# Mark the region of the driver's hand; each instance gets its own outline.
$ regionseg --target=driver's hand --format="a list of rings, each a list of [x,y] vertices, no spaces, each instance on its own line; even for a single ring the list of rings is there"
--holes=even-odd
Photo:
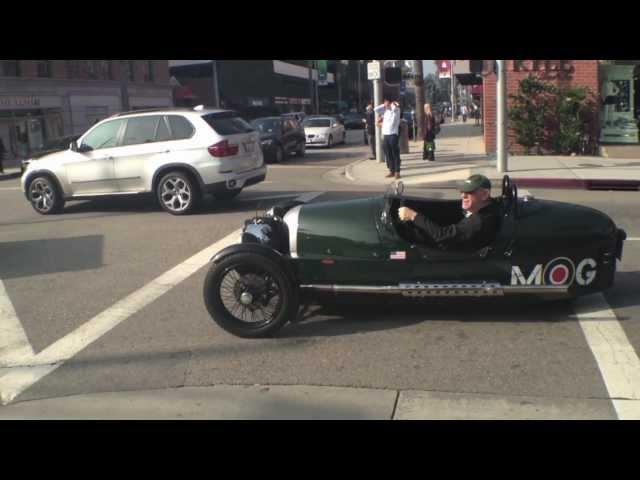
[[[417,212],[407,207],[400,207],[398,211],[398,216],[401,221],[412,221],[416,218]]]

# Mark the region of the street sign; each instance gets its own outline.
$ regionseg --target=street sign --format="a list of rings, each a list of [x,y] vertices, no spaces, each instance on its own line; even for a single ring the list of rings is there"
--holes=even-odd
[[[377,62],[369,62],[367,65],[367,74],[368,80],[377,80],[381,78],[380,71],[380,63],[376,61]]]
[[[324,86],[328,85],[328,60],[317,60],[318,76],[318,86]]]

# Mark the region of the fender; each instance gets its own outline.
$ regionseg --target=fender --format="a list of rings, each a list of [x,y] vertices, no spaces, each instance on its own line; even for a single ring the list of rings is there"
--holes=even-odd
[[[28,201],[29,199],[29,186],[32,180],[37,177],[41,175],[45,175],[51,178],[54,183],[65,200],[69,198],[65,193],[56,175],[51,171],[47,169],[40,169],[35,171],[30,172],[28,176],[25,181],[25,191],[23,192]]]
[[[202,192],[204,188],[204,182],[198,171],[193,167],[189,165],[181,163],[171,163],[169,164],[163,164],[153,175],[151,185],[151,191],[155,192],[158,183],[161,177],[164,173],[172,170],[177,168],[181,169],[183,168],[187,170],[192,173],[197,182]]]
[[[221,261],[222,259],[234,254],[243,253],[253,253],[267,257],[279,265],[288,274],[294,285],[298,285],[297,276],[291,264],[284,255],[277,251],[266,246],[256,243],[238,243],[225,248],[212,257],[211,262],[215,264]]]

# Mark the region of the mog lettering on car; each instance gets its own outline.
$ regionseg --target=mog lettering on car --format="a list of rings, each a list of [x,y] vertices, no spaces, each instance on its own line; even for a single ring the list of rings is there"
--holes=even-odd
[[[581,286],[586,286],[592,283],[596,276],[596,272],[597,262],[591,258],[584,258],[576,268],[574,264],[568,257],[560,257],[550,260],[546,265],[538,264],[533,267],[526,277],[520,266],[514,265],[511,272],[511,285],[570,285],[575,281]]]

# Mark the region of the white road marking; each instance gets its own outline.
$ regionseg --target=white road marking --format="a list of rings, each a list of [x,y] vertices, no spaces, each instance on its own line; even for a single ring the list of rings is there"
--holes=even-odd
[[[1,347],[7,344],[6,350],[0,350],[0,365],[6,373],[0,376],[0,403],[6,405],[29,387],[64,364],[65,362],[128,318],[157,299],[204,266],[208,264],[213,255],[227,246],[237,242],[242,229],[238,229],[217,242],[204,249],[102,312],[75,330],[46,348],[37,354],[28,354],[26,345],[31,348],[26,336],[4,289],[0,293],[0,331],[3,335]],[[311,192],[297,197],[300,201],[309,201],[325,193],[323,192]],[[7,341],[4,340],[4,332],[7,332]]]
[[[622,327],[607,302],[602,293],[577,298],[574,304],[575,315],[578,319],[590,347],[596,360],[617,415],[620,420],[640,420],[640,359],[628,339]]]
[[[629,237],[625,240],[628,241],[636,241],[640,240],[640,237]]]
[[[0,278],[0,367],[24,364],[23,362],[33,357],[34,353],[33,349],[18,318],[12,303],[9,297],[3,282]]]
[[[23,190],[19,187],[2,187],[4,188],[0,188],[0,191],[10,191]]]

